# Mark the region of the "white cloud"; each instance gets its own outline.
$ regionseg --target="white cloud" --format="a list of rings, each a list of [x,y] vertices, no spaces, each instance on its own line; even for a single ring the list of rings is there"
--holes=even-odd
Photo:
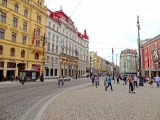
[[[140,23],[141,27],[140,36],[142,40],[145,39],[153,37],[159,34],[160,22],[160,15],[159,17],[160,9],[160,4],[159,0],[154,0],[154,2],[150,0],[97,0],[93,1],[87,0],[82,0],[80,4],[74,13],[73,12],[76,7],[80,1],[81,0],[62,0],[54,1],[56,0],[51,0],[51,2],[47,5],[49,9],[53,10],[51,11],[56,11],[60,9],[60,5],[64,6],[63,7],[63,11],[69,16],[72,14],[71,18],[74,22],[80,32],[83,33],[84,29],[86,28],[90,43],[90,50],[98,51],[98,55],[107,59],[108,59],[110,62],[112,57],[106,57],[108,56],[112,56],[111,51],[112,46],[114,49],[114,53],[116,54],[120,54],[120,50],[121,51],[127,48],[137,48],[137,43],[138,33],[136,24],[137,20],[137,15],[139,15]],[[45,4],[47,4],[50,0],[45,0]],[[123,47],[118,47],[120,46],[125,46]],[[95,42],[99,42],[99,43],[95,43]],[[101,43],[105,43],[103,44],[99,44]]]

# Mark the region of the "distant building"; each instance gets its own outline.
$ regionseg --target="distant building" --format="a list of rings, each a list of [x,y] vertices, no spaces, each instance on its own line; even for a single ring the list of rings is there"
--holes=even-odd
[[[135,50],[130,49],[126,49],[122,51],[121,52],[120,57],[120,61],[119,66],[120,64],[120,70],[119,68],[120,71],[118,72],[125,74],[129,74],[136,73],[138,62],[137,64],[138,56],[137,51]]]

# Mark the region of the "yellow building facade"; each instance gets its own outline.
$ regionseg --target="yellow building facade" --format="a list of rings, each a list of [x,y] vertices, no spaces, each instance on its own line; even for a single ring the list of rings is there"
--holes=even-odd
[[[44,1],[42,0],[0,0],[0,75],[2,74],[9,79],[11,75],[18,76],[23,69],[31,69],[35,70],[39,72],[39,74],[42,69],[42,63],[43,57],[45,50],[43,46],[42,38],[44,37],[46,29],[46,13],[47,9],[44,5]]]
[[[93,55],[93,64],[94,72],[95,74],[100,73],[101,73],[101,68],[102,70],[101,65],[101,57],[98,56],[97,53]]]

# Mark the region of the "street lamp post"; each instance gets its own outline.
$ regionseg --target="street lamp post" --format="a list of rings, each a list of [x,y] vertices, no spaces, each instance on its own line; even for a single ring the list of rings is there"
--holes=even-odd
[[[137,75],[137,62],[136,57],[137,59],[136,52],[135,54],[135,65],[136,77]]]
[[[90,55],[90,79],[91,77],[91,59],[92,59]]]
[[[114,73],[114,60],[113,56],[114,52],[112,47],[112,58],[113,70],[112,68],[113,72],[113,77],[114,83],[115,85]]]
[[[143,83],[141,71],[141,58],[140,45],[140,32],[139,34],[140,27],[139,20],[139,16],[137,16],[137,20],[138,34],[138,41],[139,55],[139,86],[143,86]]]

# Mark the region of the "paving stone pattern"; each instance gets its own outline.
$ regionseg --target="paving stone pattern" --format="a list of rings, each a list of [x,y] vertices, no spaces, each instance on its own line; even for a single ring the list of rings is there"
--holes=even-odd
[[[91,85],[91,84],[81,86],[73,90],[68,91],[63,93],[55,98],[47,107],[44,112],[41,118],[41,120],[160,120],[160,88],[156,88],[156,86],[152,87],[146,83],[144,83],[144,87],[140,87],[136,88],[135,93],[128,93],[128,84],[126,85],[122,85],[122,81],[120,85],[114,84],[113,83],[113,87],[114,91],[111,91],[109,87],[107,91],[104,91],[103,81],[102,80],[100,86],[96,87]]]

